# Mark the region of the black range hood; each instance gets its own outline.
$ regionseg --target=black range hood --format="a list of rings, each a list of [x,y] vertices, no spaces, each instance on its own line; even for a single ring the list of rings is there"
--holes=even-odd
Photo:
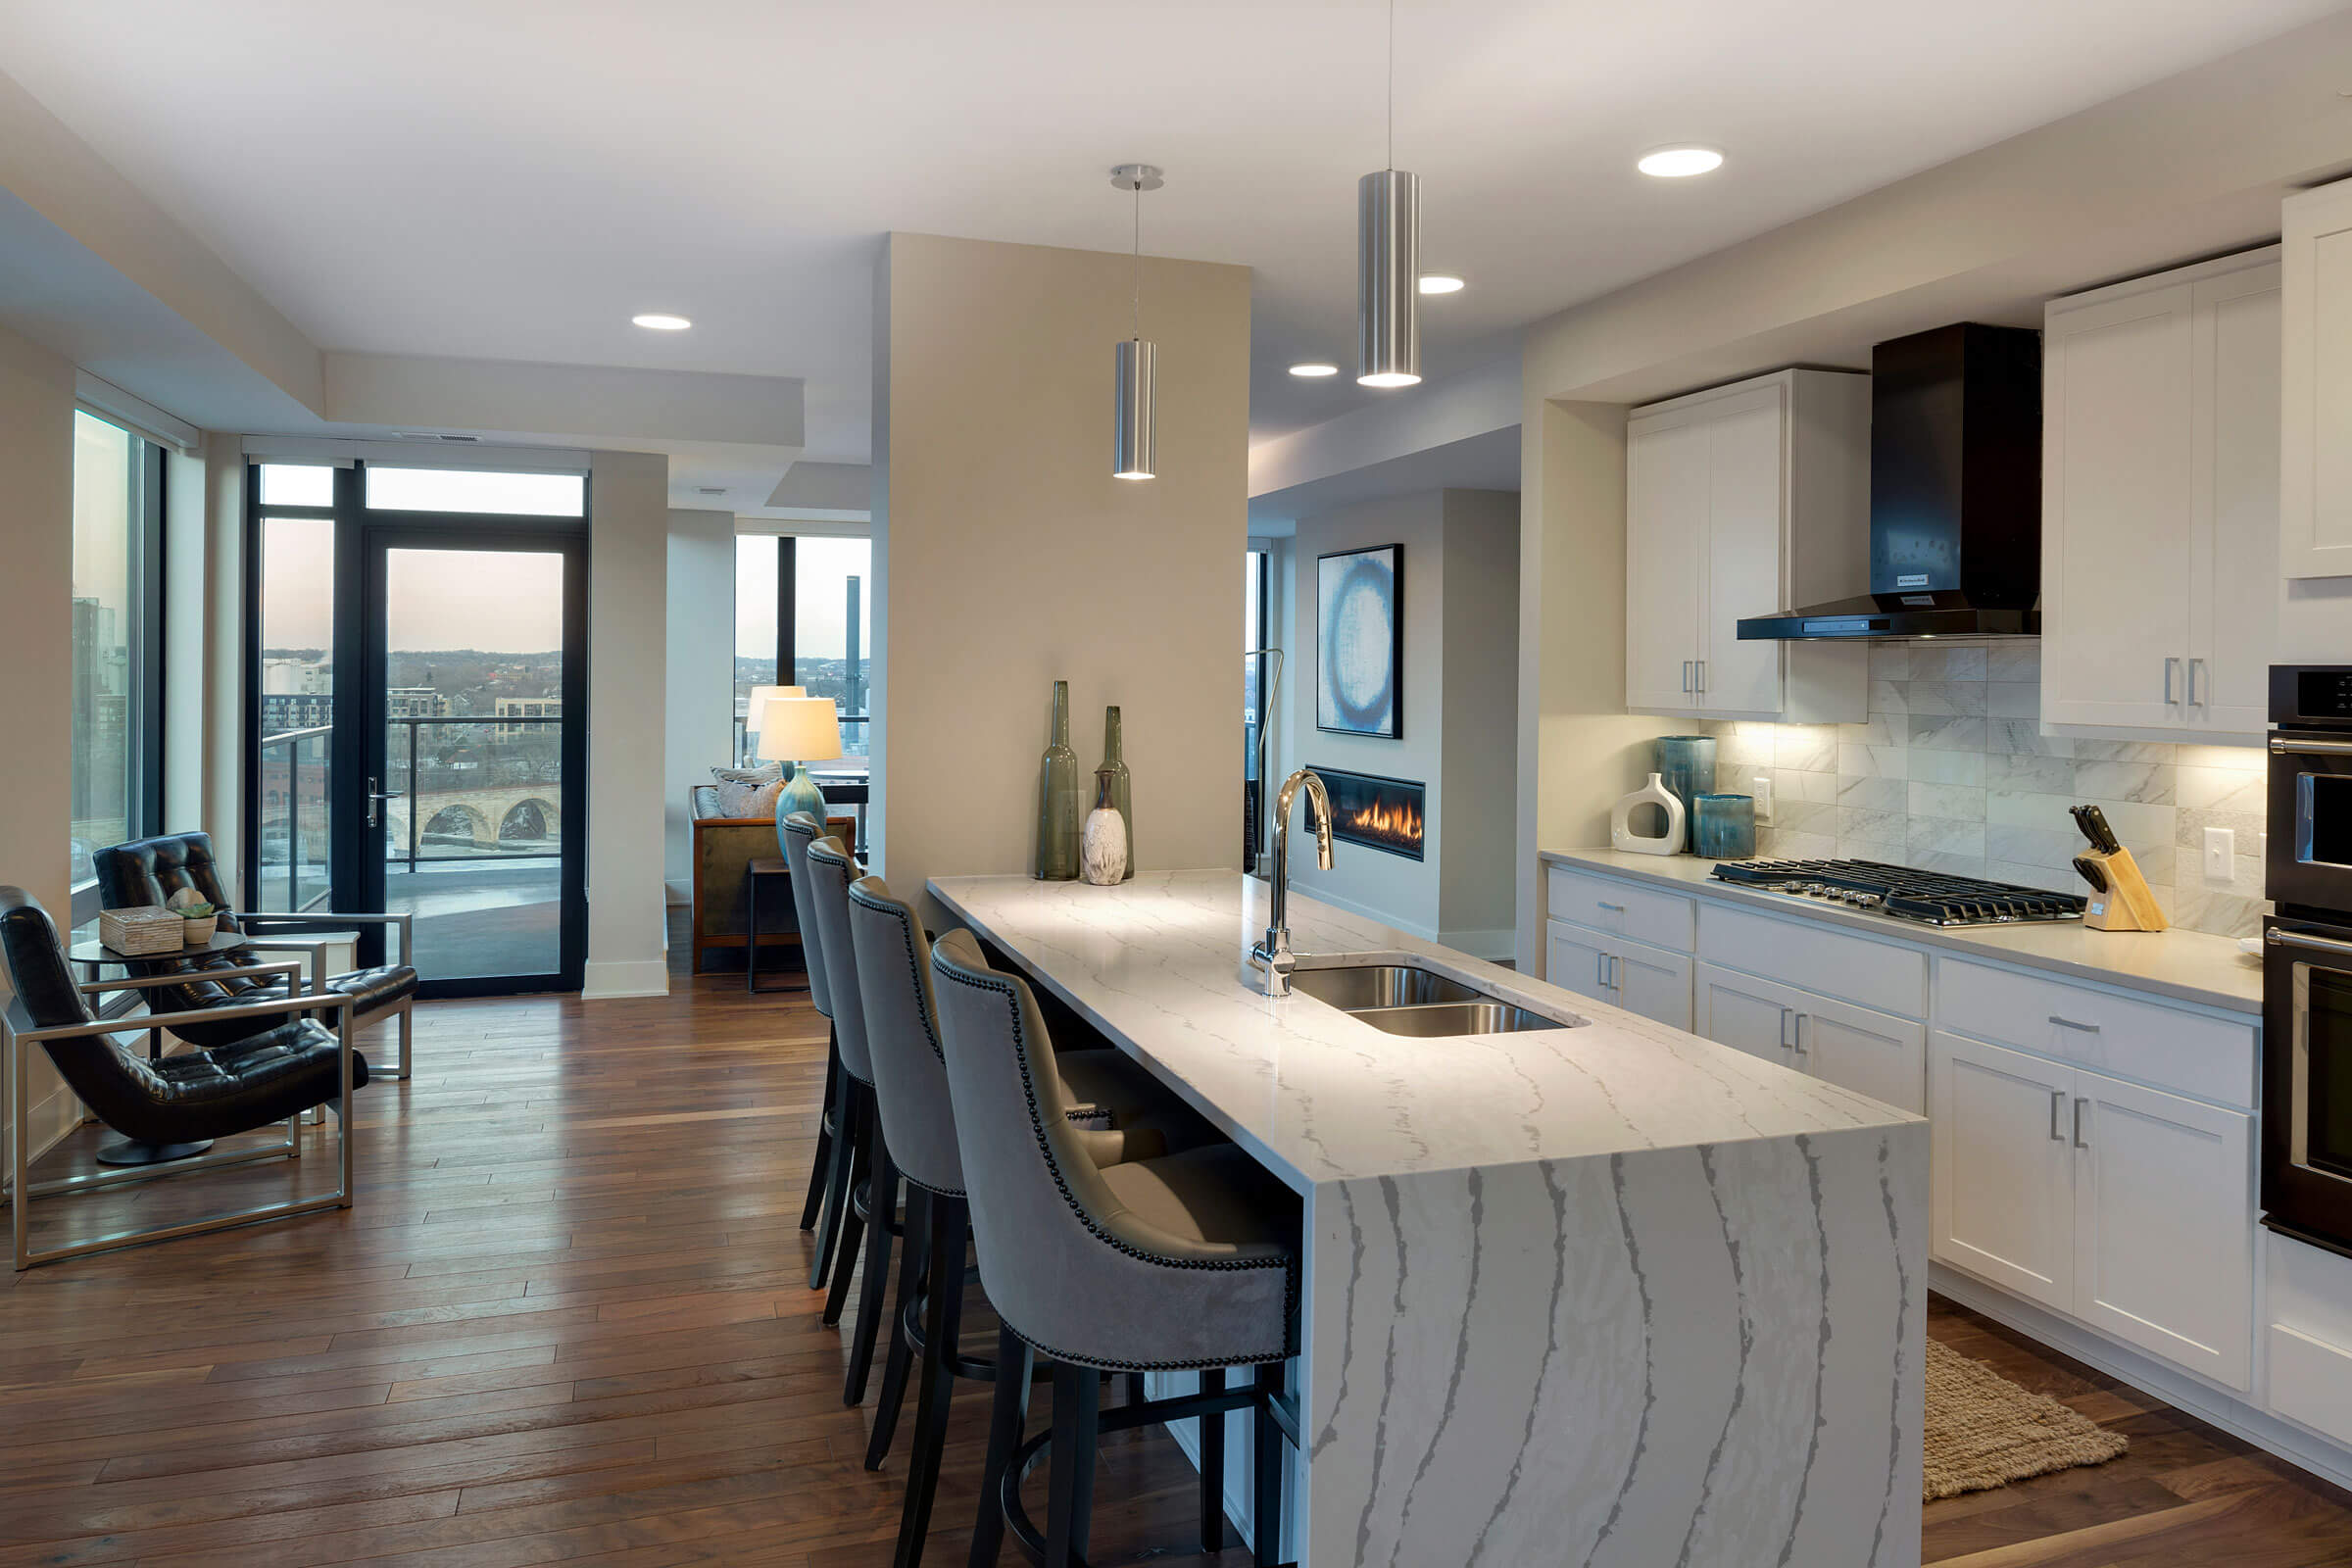
[[[2039,333],[2029,329],[1959,323],[1878,344],[1873,353],[1869,594],[1739,620],[1738,636],[1744,640],[1949,638],[2039,635],[2041,385]]]

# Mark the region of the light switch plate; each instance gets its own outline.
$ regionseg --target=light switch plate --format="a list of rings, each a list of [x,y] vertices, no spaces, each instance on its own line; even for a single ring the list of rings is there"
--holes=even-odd
[[[2208,827],[2203,832],[2203,870],[2207,881],[2229,882],[2234,877],[2234,829]]]
[[[1774,811],[1774,784],[1770,775],[1757,775],[1751,781],[1751,793],[1753,800],[1753,816],[1756,823],[1767,824],[1772,823]]]

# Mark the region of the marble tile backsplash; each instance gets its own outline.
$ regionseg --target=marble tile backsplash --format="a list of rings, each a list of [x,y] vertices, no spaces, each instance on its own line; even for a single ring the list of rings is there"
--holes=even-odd
[[[1700,727],[1718,738],[1717,788],[1751,795],[1758,775],[1773,778],[1774,821],[1758,828],[1758,853],[1772,857],[1871,858],[2074,892],[2087,891],[2070,865],[2083,843],[2066,808],[2096,801],[2148,878],[2170,919],[2185,928],[2232,936],[2255,934],[2264,911],[2265,756],[2261,749],[2094,740],[2042,734],[2039,719],[2039,643],[2022,639],[1966,645],[1890,644],[1872,647],[1867,722],[1819,726],[1707,721]],[[2208,826],[2234,830],[2234,859],[2227,879],[2205,876],[2201,842]]]

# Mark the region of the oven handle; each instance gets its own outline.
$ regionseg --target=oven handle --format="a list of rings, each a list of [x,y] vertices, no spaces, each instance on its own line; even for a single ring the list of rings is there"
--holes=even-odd
[[[2337,953],[2352,955],[2352,941],[2323,936],[2305,932],[2286,932],[2275,927],[2266,933],[2266,943],[2273,946],[2307,946]]]
[[[2352,741],[2343,741],[2310,738],[2296,738],[2275,734],[2269,741],[2269,750],[2276,755],[2352,756]]]

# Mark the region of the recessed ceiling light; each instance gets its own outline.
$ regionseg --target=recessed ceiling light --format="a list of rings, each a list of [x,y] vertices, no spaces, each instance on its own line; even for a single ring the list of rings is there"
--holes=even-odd
[[[690,328],[692,324],[690,319],[681,316],[662,313],[646,313],[632,317],[632,323],[643,328],[664,331],[681,331]]]
[[[1417,374],[1396,371],[1359,375],[1358,384],[1368,387],[1382,389],[1404,387],[1418,384],[1422,378]]]
[[[1318,378],[1334,376],[1339,373],[1339,368],[1333,364],[1317,362],[1296,364],[1290,368],[1290,373],[1295,376],[1304,378]]]
[[[1422,274],[1418,281],[1419,292],[1424,295],[1434,295],[1450,294],[1462,290],[1465,285],[1461,277],[1445,274]]]
[[[1713,172],[1724,164],[1724,153],[1715,147],[1695,144],[1677,144],[1653,149],[1640,158],[1637,165],[1641,172],[1656,177],[1686,177]]]

